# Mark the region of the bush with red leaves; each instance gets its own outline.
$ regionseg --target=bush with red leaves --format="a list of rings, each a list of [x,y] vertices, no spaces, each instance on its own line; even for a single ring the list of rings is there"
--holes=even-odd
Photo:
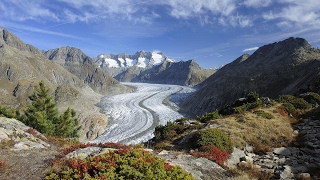
[[[224,166],[224,163],[228,160],[229,156],[228,152],[227,150],[223,150],[223,151],[218,148],[214,146],[202,146],[199,152],[194,152],[190,154],[197,157],[204,157],[215,162],[221,166]]]

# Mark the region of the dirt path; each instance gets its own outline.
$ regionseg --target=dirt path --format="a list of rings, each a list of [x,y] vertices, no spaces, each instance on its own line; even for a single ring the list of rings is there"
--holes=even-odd
[[[0,179],[3,180],[39,180],[44,179],[45,175],[45,170],[48,166],[50,164],[50,160],[54,158],[58,153],[55,147],[52,147],[48,149],[38,149],[22,151],[0,150],[0,159],[6,162],[6,167],[4,171],[0,173]]]

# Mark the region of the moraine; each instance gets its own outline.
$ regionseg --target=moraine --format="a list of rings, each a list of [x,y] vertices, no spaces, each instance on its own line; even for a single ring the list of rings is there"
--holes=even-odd
[[[169,121],[173,121],[184,116],[162,103],[164,100],[171,95],[175,96],[175,101],[185,97],[185,95],[194,91],[192,88],[184,86],[174,85],[158,84],[136,83],[122,83],[125,85],[133,86],[136,88],[136,92],[105,97],[101,99],[100,104],[101,110],[111,118],[110,122],[104,133],[91,142],[95,143],[114,142],[128,144],[135,144],[147,141],[152,138],[155,127],[160,124],[164,125]],[[169,102],[172,104],[177,102]]]

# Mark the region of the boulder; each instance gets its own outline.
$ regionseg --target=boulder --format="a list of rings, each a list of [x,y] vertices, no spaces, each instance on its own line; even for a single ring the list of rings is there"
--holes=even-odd
[[[279,147],[281,148],[275,148],[273,151],[274,154],[282,156],[290,156],[291,154],[291,153],[290,149],[283,147]]]

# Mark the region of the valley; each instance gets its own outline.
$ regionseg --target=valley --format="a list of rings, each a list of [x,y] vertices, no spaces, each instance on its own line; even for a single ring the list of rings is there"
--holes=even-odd
[[[137,144],[148,140],[153,137],[153,132],[155,127],[160,124],[164,125],[169,121],[173,121],[184,116],[182,114],[169,107],[176,107],[177,107],[177,103],[189,93],[194,91],[194,89],[189,87],[176,85],[171,85],[140,83],[122,83],[125,85],[132,86],[137,89],[132,93],[129,93],[112,96],[107,96],[101,99],[100,106],[102,112],[110,117],[110,119],[108,126],[103,134],[91,141],[95,143],[116,142],[128,144]],[[165,99],[173,95],[168,102],[172,105],[168,106],[163,103]]]

